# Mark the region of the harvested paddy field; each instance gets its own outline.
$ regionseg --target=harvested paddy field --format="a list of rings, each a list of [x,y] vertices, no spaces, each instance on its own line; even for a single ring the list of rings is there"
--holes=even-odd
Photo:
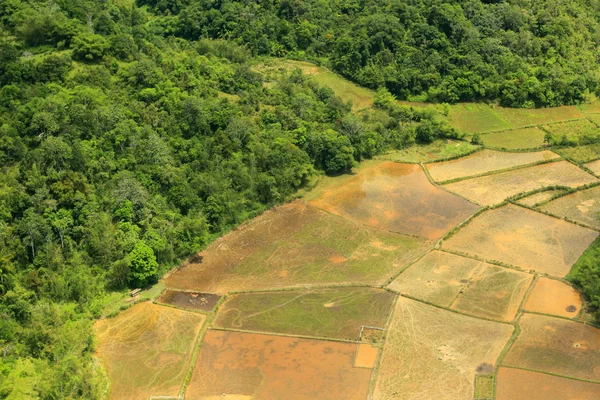
[[[565,106],[563,107],[530,109],[520,108],[512,108],[496,107],[495,109],[498,114],[507,121],[515,128],[520,128],[569,120],[584,118],[584,114],[574,106]]]
[[[564,218],[565,217],[596,229],[600,230],[600,186],[576,192],[561,197],[550,202],[540,207],[539,209]]]
[[[517,367],[551,373],[568,377],[600,382],[600,329],[584,324],[560,318],[524,313],[518,321],[521,331],[517,339],[510,349],[503,361],[503,365]]]
[[[453,308],[464,313],[487,318],[508,321],[513,320],[524,295],[532,280],[532,275],[500,267],[483,262],[440,251],[433,251],[412,265],[390,284],[389,288],[411,297],[417,298],[440,306]]]
[[[595,175],[600,176],[600,160],[596,160],[596,161],[591,162],[584,165],[587,168],[592,171]]]
[[[97,322],[95,328],[98,343],[97,353],[109,375],[111,383],[110,399],[147,399],[151,396],[178,396],[182,387],[196,338],[205,319],[201,314],[156,305],[149,302],[143,302],[134,306],[111,319],[104,319]]]
[[[331,338],[358,341],[362,325],[384,327],[394,299],[396,295],[382,289],[370,288],[347,287],[345,288],[317,289],[308,291],[292,291],[237,294],[228,297],[221,307],[213,326],[223,328],[229,328],[252,331]]]
[[[362,343],[358,345],[358,347],[354,365],[355,367],[364,368],[374,368],[375,364],[376,364],[379,348],[373,345],[366,343]]]
[[[376,384],[373,398],[380,400],[416,400],[426,399],[449,400],[474,399],[474,380],[478,369],[493,367],[514,329],[511,325],[481,320],[436,308],[416,301],[400,297],[397,302],[379,366],[379,377]]]
[[[526,128],[510,130],[499,132],[489,133],[481,135],[481,142],[487,147],[503,148],[512,150],[538,148],[545,145],[544,139],[545,139],[546,132],[536,127],[529,128]]]
[[[557,280],[545,278],[542,277],[537,280],[534,287],[529,296],[524,308],[525,310],[535,312],[560,316],[570,318],[576,317],[581,309],[582,303],[579,292],[571,286]]]
[[[157,301],[158,303],[170,305],[178,307],[186,308],[203,311],[211,311],[222,297],[217,295],[208,293],[185,292],[166,290],[163,294]]]
[[[589,143],[596,140],[600,137],[600,129],[598,129],[597,125],[591,122],[586,118],[574,121],[570,121],[552,124],[543,126],[543,129],[551,133],[555,138],[559,140],[565,136],[571,143]]]
[[[595,231],[552,217],[510,204],[502,207],[486,211],[474,219],[443,243],[444,248],[476,256],[483,259],[492,260],[519,267],[525,270],[532,270],[560,277],[564,277],[569,271],[571,267],[599,234]]]
[[[474,145],[467,141],[457,141],[446,139],[442,140],[438,140],[430,144],[421,146],[412,146],[406,149],[393,151],[376,157],[378,159],[382,159],[400,162],[412,163],[427,162],[448,159],[468,154],[481,147]]]
[[[357,170],[356,174],[337,178],[326,178],[307,198],[312,205],[363,224],[398,232],[434,239],[440,238],[452,227],[465,219],[477,210],[478,206],[431,184],[419,165],[390,162],[369,162]]]
[[[241,399],[299,399],[364,400],[367,396],[372,369],[353,367],[358,344],[284,337],[269,335],[209,330],[205,336],[191,381],[187,388],[185,398],[191,400],[209,399],[214,400],[226,398]]]
[[[526,206],[533,207],[537,206],[537,205],[548,201],[554,197],[562,194],[566,193],[566,190],[558,189],[550,189],[519,199],[517,202]]]
[[[506,199],[519,194],[550,186],[562,186],[574,188],[599,181],[597,178],[566,161],[558,161],[485,176],[460,181],[444,185],[447,189],[477,203],[485,205],[497,205]]]
[[[600,384],[597,384],[559,377],[532,371],[510,368],[501,367],[498,373],[496,391],[496,400],[549,400],[553,399],[568,400],[596,400],[600,398]]]
[[[372,284],[382,283],[407,264],[421,255],[433,244],[427,240],[366,227],[326,213],[299,200],[266,212],[243,226],[217,240],[203,252],[196,256],[164,280],[169,289],[192,290],[213,293],[293,287],[321,284],[365,283]]]
[[[544,151],[525,153],[509,153],[491,150],[483,150],[468,156],[449,161],[425,164],[434,181],[439,182],[483,174],[489,172],[537,163],[558,158],[558,155],[550,151]]]
[[[501,130],[510,129],[512,126],[496,112],[492,106],[480,103],[460,103],[451,106],[448,116],[449,123],[462,132],[470,133],[496,131]]]

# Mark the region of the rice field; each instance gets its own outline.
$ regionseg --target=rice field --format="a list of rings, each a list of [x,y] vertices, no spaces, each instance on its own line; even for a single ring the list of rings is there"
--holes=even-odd
[[[548,131],[558,140],[565,136],[572,143],[586,144],[593,141],[597,141],[600,137],[600,130],[596,125],[585,118],[579,120],[557,123],[549,125],[544,125],[543,128]]]
[[[600,230],[600,186],[579,191],[560,197],[540,207],[540,209],[563,218],[565,217],[595,229]]]
[[[491,133],[481,135],[481,140],[484,146],[503,149],[516,150],[538,148],[546,145],[545,140],[546,132],[537,127],[532,127],[530,128],[524,128]]]
[[[447,189],[477,203],[484,205],[493,205],[498,204],[511,197],[545,187],[560,186],[575,188],[597,182],[597,178],[566,161],[558,161],[495,174],[464,180],[444,185]]]
[[[574,106],[565,106],[561,107],[532,109],[525,109],[497,107],[495,109],[500,116],[515,128],[522,128],[537,125],[553,123],[557,122],[584,118],[584,114]]]
[[[564,157],[571,159],[578,163],[587,163],[596,160],[600,159],[600,143],[578,146],[561,148],[557,148],[555,151]]]
[[[392,151],[380,156],[376,156],[376,159],[390,160],[398,162],[411,163],[429,162],[434,161],[457,157],[468,154],[480,148],[480,146],[474,145],[467,141],[457,141],[446,139],[434,141],[433,143],[425,145],[415,145],[405,149]]]
[[[465,133],[488,132],[509,129],[513,126],[503,118],[496,112],[495,108],[489,105],[481,103],[460,103],[451,106],[448,118],[448,122],[460,131]]]
[[[524,307],[525,310],[544,314],[548,314],[570,318],[575,318],[578,314],[582,307],[581,295],[572,286],[557,280],[542,277],[537,280],[530,294]]]
[[[553,197],[562,195],[562,194],[566,193],[566,190],[558,189],[550,189],[519,199],[517,202],[526,206],[531,207],[535,207],[540,204],[548,201],[552,199]]]
[[[598,160],[585,164],[584,165],[584,166],[593,172],[596,176],[600,176],[600,160]]]

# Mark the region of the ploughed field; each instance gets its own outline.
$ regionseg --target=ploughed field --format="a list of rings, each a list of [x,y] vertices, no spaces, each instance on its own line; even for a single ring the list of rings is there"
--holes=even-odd
[[[495,399],[504,400],[600,399],[600,329],[586,323],[585,305],[579,294],[564,278],[600,232],[600,185],[598,161],[600,150],[592,145],[552,150],[544,148],[543,131],[580,136],[595,130],[587,108],[564,107],[552,110],[512,110],[482,105],[453,105],[447,118],[466,133],[482,133],[483,148],[454,140],[393,152],[362,164],[352,174],[324,178],[302,198],[269,210],[219,239],[163,279],[166,290],[152,302],[139,302],[114,317],[96,322],[98,355],[111,381],[110,399],[182,398],[204,400],[296,399],[453,400]],[[290,62],[285,68],[301,68],[314,78],[357,99],[356,108],[370,107],[372,92],[345,87],[351,84],[323,69],[308,63]]]

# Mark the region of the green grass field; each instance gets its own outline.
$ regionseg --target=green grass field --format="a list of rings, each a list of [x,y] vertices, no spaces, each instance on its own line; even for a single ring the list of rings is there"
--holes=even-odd
[[[593,123],[586,119],[580,119],[580,120],[544,125],[543,128],[551,133],[558,141],[565,135],[569,141],[575,143],[588,143],[591,141],[600,139],[600,129]]]
[[[594,144],[556,149],[556,152],[560,154],[561,156],[569,158],[579,163],[586,163],[600,158],[600,143]]]
[[[494,375],[476,375],[475,380],[475,399],[482,400],[490,400],[494,398]]]
[[[238,329],[261,332],[289,334],[350,340],[358,340],[361,325],[384,327],[389,312],[395,297],[393,293],[381,289],[344,287],[344,288],[319,289],[308,291],[293,291],[237,294],[229,297],[221,307],[214,323],[215,327]]]
[[[415,163],[436,161],[454,158],[469,154],[481,147],[474,145],[467,141],[439,140],[427,145],[418,145],[412,146],[406,149],[393,151],[376,157],[378,159],[385,159],[393,161]]]
[[[489,105],[476,103],[459,103],[451,106],[448,119],[451,124],[462,132],[467,133],[486,132],[510,129],[512,126]]]
[[[485,134],[481,136],[482,143],[488,147],[501,148],[514,150],[515,149],[525,149],[538,148],[544,146],[544,138],[546,133],[542,130],[536,127],[525,128]]]
[[[574,119],[584,118],[584,114],[579,111],[575,106],[565,106],[563,107],[532,109],[524,109],[497,107],[495,109],[499,115],[515,128],[522,128],[537,125],[545,124]]]

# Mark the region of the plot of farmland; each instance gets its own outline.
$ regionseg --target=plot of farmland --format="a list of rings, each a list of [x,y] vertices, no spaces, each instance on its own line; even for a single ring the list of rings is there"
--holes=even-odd
[[[436,308],[416,301],[400,297],[397,302],[380,363],[378,380],[375,389],[373,398],[380,400],[417,400],[426,399],[447,400],[474,399],[474,381],[477,369],[486,366],[493,366],[512,333],[514,328],[510,325],[476,319]]]
[[[566,217],[570,219],[600,230],[600,187],[593,188],[580,191],[561,197],[542,206],[541,209],[555,215],[562,217]]]
[[[518,323],[521,328],[520,334],[503,361],[503,365],[524,368],[592,381],[600,382],[600,329],[581,323],[559,318],[533,314],[523,314]]]
[[[518,200],[518,203],[531,207],[537,206],[537,205],[545,202],[551,199],[556,196],[566,193],[566,190],[558,189],[550,189],[542,192],[536,193]]]
[[[467,141],[457,141],[446,139],[437,140],[430,144],[426,145],[412,146],[408,148],[389,152],[383,155],[376,156],[377,159],[382,159],[400,162],[414,163],[427,162],[446,159],[463,155],[470,153],[479,147]]]
[[[527,128],[511,130],[499,132],[489,133],[481,135],[481,140],[484,145],[488,147],[492,147],[510,149],[525,149],[538,148],[544,146],[545,142],[544,141],[546,132],[536,127]]]
[[[307,291],[297,291],[249,293],[230,296],[222,306],[214,323],[216,327],[275,333],[333,338],[358,341],[361,325],[384,327],[394,299],[394,294],[384,290],[372,288],[347,288],[318,289]]]
[[[600,143],[587,145],[571,147],[560,148],[555,151],[565,157],[567,157],[579,163],[584,163],[599,159],[600,157]]]
[[[584,114],[578,110],[575,106],[563,106],[565,107],[545,108],[532,109],[495,107],[497,113],[516,128],[521,128],[529,126],[544,124],[574,119],[584,118]]]
[[[313,205],[344,217],[367,225],[379,227],[387,230],[420,236],[433,239],[439,238],[452,227],[465,219],[478,209],[476,205],[435,186],[430,183],[420,166],[390,162],[369,162],[358,170],[356,174],[347,177],[327,179],[312,193],[308,197]]]
[[[181,390],[196,338],[205,319],[204,315],[168,307],[158,306],[148,302],[138,304],[123,312],[114,318],[97,321],[95,329],[98,340],[97,352],[111,380],[110,399],[147,399],[154,395],[177,396]]]
[[[366,398],[372,369],[353,367],[358,344],[284,337],[269,335],[209,330],[205,336],[192,378],[185,395],[186,400],[212,399],[301,399],[362,400]]]
[[[427,164],[426,166],[432,178],[438,182],[477,175],[498,170],[506,169],[558,158],[558,155],[550,151],[543,151],[527,153],[509,153],[491,150],[483,150],[468,156],[449,161]]]
[[[562,282],[553,279],[543,278],[539,278],[529,296],[524,308],[526,310],[545,314],[549,314],[571,318],[576,317],[582,306],[580,294],[572,287]]]
[[[466,133],[485,132],[509,129],[513,126],[505,120],[489,105],[476,103],[460,103],[451,106],[448,119],[451,124],[460,131]]]
[[[220,300],[221,296],[207,293],[185,292],[166,290],[158,300],[159,303],[185,308],[204,311],[211,311]]]
[[[550,375],[536,372],[510,368],[501,367],[498,372],[496,392],[496,400],[548,400],[552,399],[569,400],[596,400],[600,398],[600,384],[589,383]]]
[[[468,199],[484,205],[492,205],[500,203],[510,197],[523,193],[550,186],[564,186],[574,188],[598,181],[598,179],[582,170],[576,166],[566,161],[558,161],[550,163],[474,178],[452,183],[445,185],[447,189]]]
[[[471,315],[500,320],[511,321],[515,316],[522,299],[533,277],[528,274],[511,270],[475,260],[440,251],[433,251],[412,265],[395,280],[389,287],[403,294],[438,305],[452,308]]]
[[[595,124],[584,118],[579,120],[563,122],[544,126],[543,128],[551,133],[555,138],[560,140],[561,138],[565,137],[570,141],[576,143],[589,143],[592,141],[596,141],[600,136],[600,130]]]
[[[203,252],[164,280],[168,288],[216,293],[235,291],[304,286],[314,284],[368,283],[373,284],[385,281],[397,271],[422,254],[431,246],[430,241],[362,226],[319,210],[300,201],[296,201],[264,213],[247,224],[217,240]]]
[[[600,160],[596,160],[596,161],[591,162],[584,165],[586,167],[594,173],[595,175],[600,176]]]
[[[494,260],[520,267],[525,270],[532,270],[560,277],[564,277],[579,257],[598,235],[595,231],[552,217],[517,206],[509,205],[487,211],[476,217],[443,244],[445,248],[477,256],[483,259]]]

